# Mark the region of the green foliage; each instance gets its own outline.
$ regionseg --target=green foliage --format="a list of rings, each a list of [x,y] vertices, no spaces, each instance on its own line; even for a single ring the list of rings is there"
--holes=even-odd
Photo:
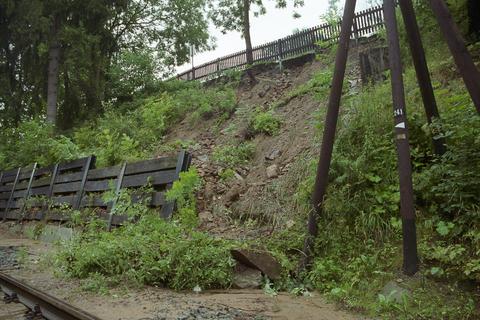
[[[21,122],[18,127],[7,127],[0,130],[0,138],[8,143],[0,145],[0,167],[10,168],[16,166],[30,164],[36,160],[43,165],[48,165],[59,161],[75,159],[82,155],[93,154],[97,156],[97,167],[114,165],[124,161],[132,161],[149,157],[165,149],[162,139],[171,127],[187,117],[192,121],[199,118],[207,118],[216,117],[222,121],[230,117],[237,105],[235,91],[230,84],[206,88],[199,83],[189,82],[169,81],[159,84],[160,93],[146,98],[139,97],[133,101],[123,103],[119,109],[110,103],[105,105],[106,112],[101,116],[82,126],[77,127],[68,134],[73,138],[61,135],[55,135],[54,128],[40,120],[34,120]]]
[[[137,223],[127,225],[109,232],[99,231],[97,227],[89,227],[78,239],[66,244],[56,257],[55,262],[58,269],[68,276],[84,279],[102,277],[136,283],[155,285],[165,285],[176,290],[189,289],[199,286],[204,289],[213,288],[224,288],[230,286],[234,262],[229,253],[232,244],[226,241],[213,238],[200,232],[189,231],[180,225],[163,220],[155,214],[149,214],[141,217]]]
[[[5,71],[0,74],[0,125],[15,125],[23,119],[33,116],[44,116],[47,97],[46,82],[50,51],[58,46],[62,57],[59,62],[59,80],[57,85],[59,112],[59,128],[69,129],[80,121],[93,118],[103,111],[103,103],[110,101],[121,103],[141,94],[152,92],[161,77],[171,73],[176,65],[181,65],[189,60],[191,46],[198,50],[210,49],[205,0],[177,0],[174,5],[168,0],[130,1],[66,0],[32,0],[28,1],[0,1],[1,38],[12,47],[0,50],[0,68]]]
[[[113,215],[126,216],[131,220],[147,214],[149,210],[148,206],[151,201],[151,195],[153,191],[153,188],[147,184],[146,186],[133,190],[124,188],[120,190],[117,195],[116,190],[115,183],[111,183],[110,190],[102,194],[102,200],[106,203],[111,203],[115,201],[115,207],[112,208],[110,213]]]
[[[255,150],[255,144],[247,142],[243,142],[238,145],[227,145],[220,147],[215,148],[212,156],[214,161],[225,168],[229,168],[234,169],[236,166],[247,163],[253,157]]]
[[[385,284],[397,278],[397,270],[401,268],[401,222],[399,218],[399,199],[397,163],[393,133],[390,83],[365,88],[358,94],[347,96],[343,103],[335,145],[323,218],[319,222],[319,229],[329,232],[320,232],[315,245],[316,258],[312,270],[304,276],[306,283],[352,308],[363,310],[373,316],[403,319],[477,319],[478,315],[474,301],[478,299],[475,293],[462,290],[446,281],[454,279],[479,280],[480,260],[480,224],[478,200],[480,192],[478,185],[480,168],[479,163],[478,116],[460,80],[451,78],[454,73],[449,73],[441,84],[436,84],[436,95],[442,118],[429,127],[426,123],[420,95],[412,69],[405,73],[405,89],[408,108],[408,117],[418,215],[419,250],[425,271],[420,280],[411,279],[402,285],[411,291],[411,295],[405,296],[400,303],[390,295],[381,293]],[[313,162],[309,168],[311,177],[300,186],[296,198],[305,203],[305,210],[310,210],[310,201],[316,166]],[[448,152],[442,157],[435,157],[431,150],[431,139],[443,136],[447,139]],[[438,70],[438,64],[431,69]],[[437,292],[432,300],[432,292]],[[302,249],[298,243],[295,248]]]
[[[62,135],[56,136],[55,137],[53,127],[40,120],[32,120],[21,123],[18,128],[6,128],[0,132],[0,139],[2,143],[0,146],[0,167],[9,168],[28,165],[37,162],[41,165],[48,165],[63,160],[68,160],[75,159],[81,156],[79,148],[68,138]]]
[[[175,181],[171,189],[167,191],[166,196],[167,201],[176,201],[178,211],[176,214],[181,224],[188,227],[193,228],[198,226],[198,219],[196,209],[196,191],[198,191],[202,184],[200,176],[195,168],[191,168],[188,172],[181,172],[180,175],[179,180]]]
[[[261,109],[257,108],[253,115],[253,116],[249,123],[250,130],[255,134],[264,134],[272,136],[278,134],[280,129],[281,123],[277,116],[274,115],[272,111],[262,111]]]

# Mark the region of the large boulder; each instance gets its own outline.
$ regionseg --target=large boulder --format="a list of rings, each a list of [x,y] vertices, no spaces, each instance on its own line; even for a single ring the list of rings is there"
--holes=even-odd
[[[281,278],[282,267],[278,261],[269,253],[265,251],[256,251],[245,249],[232,249],[231,252],[233,258],[242,264],[249,267],[260,271],[272,280],[277,280]]]

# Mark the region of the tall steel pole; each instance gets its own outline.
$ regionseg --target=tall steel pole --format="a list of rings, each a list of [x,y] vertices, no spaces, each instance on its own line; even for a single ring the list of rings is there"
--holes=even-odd
[[[406,275],[413,275],[418,271],[419,265],[417,250],[415,216],[415,211],[413,197],[412,172],[412,166],[410,156],[409,138],[406,111],[405,98],[399,40],[397,24],[395,12],[395,0],[384,0],[384,10],[389,52],[389,58],[391,74],[392,93],[395,130],[395,138],[397,150],[399,178],[400,182],[400,208],[402,220],[403,242],[403,270]]]
[[[480,114],[480,74],[476,67],[463,39],[460,32],[451,15],[446,4],[443,0],[430,0],[430,5],[435,15],[441,30],[450,50],[461,75],[469,92],[478,113]]]
[[[328,176],[331,160],[338,117],[346,66],[351,33],[355,12],[356,0],[346,0],[341,28],[340,38],[336,55],[335,66],[332,82],[332,87],[330,93],[321,149],[313,195],[312,199],[313,209],[309,214],[308,225],[308,233],[304,245],[304,250],[305,256],[301,263],[301,268],[305,268],[310,264],[312,257],[312,250],[315,239],[318,233],[318,229],[317,222],[322,213],[323,202],[328,182]]]
[[[417,78],[421,93],[425,111],[428,123],[432,123],[433,118],[440,118],[435,98],[425,54],[417,21],[413,5],[411,0],[403,0],[398,2],[401,9],[405,27],[413,61],[415,67]],[[433,139],[434,152],[438,155],[443,155],[446,150],[444,137],[439,139]]]

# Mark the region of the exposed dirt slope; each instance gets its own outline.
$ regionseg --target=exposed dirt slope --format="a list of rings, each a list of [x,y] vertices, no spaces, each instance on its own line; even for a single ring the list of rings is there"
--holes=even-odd
[[[218,119],[210,119],[192,123],[186,119],[171,130],[167,137],[166,142],[185,140],[194,142],[189,151],[193,154],[193,165],[197,167],[205,182],[203,190],[199,196],[199,210],[203,229],[223,237],[248,238],[267,234],[280,225],[288,226],[295,217],[295,205],[291,200],[299,182],[306,178],[306,168],[311,160],[318,153],[319,143],[315,136],[319,110],[324,107],[327,101],[319,101],[310,95],[299,95],[274,111],[281,120],[282,124],[279,134],[274,136],[256,135],[251,141],[255,146],[255,155],[248,164],[236,168],[235,178],[225,182],[220,179],[221,168],[212,161],[212,154],[215,148],[231,144],[237,144],[250,138],[247,131],[248,117],[258,107],[265,109],[274,102],[285,99],[292,90],[308,82],[314,74],[327,68],[326,63],[319,58],[302,64],[294,65],[281,71],[275,66],[263,71],[257,75],[258,82],[254,85],[248,84],[245,78],[237,89],[238,109],[230,119],[219,123]],[[349,78],[355,80],[349,84],[355,86],[359,83],[357,51],[353,49],[349,61]],[[255,221],[255,227],[250,224],[238,223],[238,219]],[[274,174],[268,177],[267,172],[269,167]]]

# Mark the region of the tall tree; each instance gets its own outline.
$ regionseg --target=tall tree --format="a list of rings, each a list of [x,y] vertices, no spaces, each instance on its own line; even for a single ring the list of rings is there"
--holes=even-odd
[[[253,15],[256,16],[262,15],[266,13],[266,9],[262,0],[209,0],[209,14],[215,26],[219,28],[223,34],[232,31],[236,31],[240,32],[245,41],[246,53],[246,59],[247,65],[251,66],[255,60],[253,58],[250,22],[250,15],[253,7]],[[274,0],[277,8],[286,8],[288,0]],[[294,7],[303,6],[304,2],[303,0],[292,0]],[[255,81],[253,73],[248,69],[248,74],[251,80]]]
[[[172,71],[174,66],[188,61],[189,45],[193,44],[200,49],[207,49],[209,40],[205,0],[5,0],[0,1],[0,118],[10,123],[17,123],[25,118],[40,114],[45,115],[45,106],[48,120],[68,129],[78,120],[94,116],[103,110],[104,100],[115,99],[109,85],[111,68],[125,52],[153,52],[158,73]]]

